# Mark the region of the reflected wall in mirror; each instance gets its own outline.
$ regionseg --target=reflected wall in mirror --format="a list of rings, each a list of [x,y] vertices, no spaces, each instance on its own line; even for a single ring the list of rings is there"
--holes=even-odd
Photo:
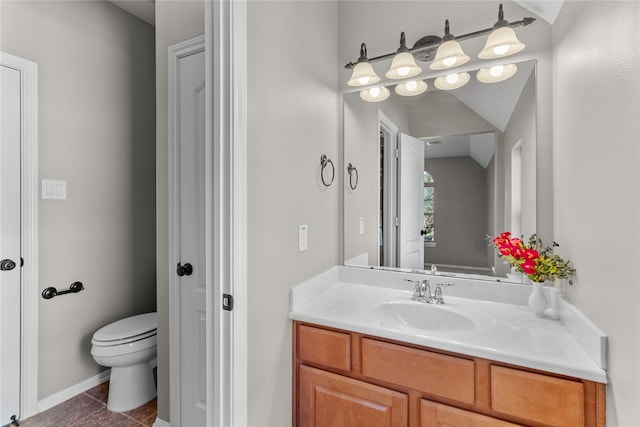
[[[426,80],[430,88],[423,94],[411,97],[397,96],[391,87],[392,96],[380,104],[363,101],[357,92],[344,94],[344,161],[358,166],[359,184],[355,191],[345,186],[344,203],[344,244],[345,264],[429,270],[433,264],[439,271],[504,277],[507,270],[486,238],[510,229],[514,235],[534,233],[536,228],[536,118],[535,61],[519,62],[517,74],[504,82],[488,84],[478,82],[474,76],[466,86],[452,91],[437,90],[432,79]]]

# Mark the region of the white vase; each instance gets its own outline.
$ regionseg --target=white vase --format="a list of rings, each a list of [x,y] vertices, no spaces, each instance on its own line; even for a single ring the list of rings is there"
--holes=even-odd
[[[544,312],[548,305],[548,303],[542,287],[544,282],[532,282],[533,288],[528,300],[528,304],[531,309],[537,316],[542,317]]]

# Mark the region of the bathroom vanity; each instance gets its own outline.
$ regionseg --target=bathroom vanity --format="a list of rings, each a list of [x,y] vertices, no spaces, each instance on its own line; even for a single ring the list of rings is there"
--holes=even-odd
[[[336,267],[292,289],[290,316],[293,320],[293,425],[298,426],[453,426],[605,426],[606,337],[554,289],[545,290],[553,305],[544,318],[536,317],[525,304],[531,286],[426,275],[402,274],[348,267]],[[404,279],[428,279],[432,286],[446,282],[454,286],[444,288],[445,304],[439,306],[411,301],[413,285]]]

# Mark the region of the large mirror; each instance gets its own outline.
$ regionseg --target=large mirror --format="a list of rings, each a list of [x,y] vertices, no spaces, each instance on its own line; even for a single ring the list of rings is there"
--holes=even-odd
[[[506,277],[506,266],[498,259],[487,238],[508,229],[514,234],[526,234],[536,229],[536,116],[535,60],[517,63],[517,73],[508,80],[490,84],[478,82],[473,71],[468,85],[452,91],[437,90],[428,79],[429,90],[417,96],[400,96],[390,87],[391,96],[383,102],[375,103],[364,101],[357,92],[344,94],[344,160],[347,173],[344,200],[344,256],[346,265],[431,271],[432,267],[441,273],[470,275],[486,278]]]

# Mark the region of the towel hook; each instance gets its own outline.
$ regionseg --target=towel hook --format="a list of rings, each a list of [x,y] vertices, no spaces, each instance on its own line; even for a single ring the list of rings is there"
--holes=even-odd
[[[354,190],[357,188],[359,175],[358,174],[357,168],[350,163],[349,162],[347,170],[349,174],[349,185],[352,190]],[[355,185],[353,182],[353,175],[355,175]]]
[[[327,156],[323,154],[321,157],[320,161],[321,167],[321,179],[323,184],[327,187],[328,187],[333,183],[335,176],[335,168],[333,163]],[[325,180],[324,174],[324,170],[328,163],[329,165],[330,163],[332,170],[332,174],[329,182],[328,184]]]

